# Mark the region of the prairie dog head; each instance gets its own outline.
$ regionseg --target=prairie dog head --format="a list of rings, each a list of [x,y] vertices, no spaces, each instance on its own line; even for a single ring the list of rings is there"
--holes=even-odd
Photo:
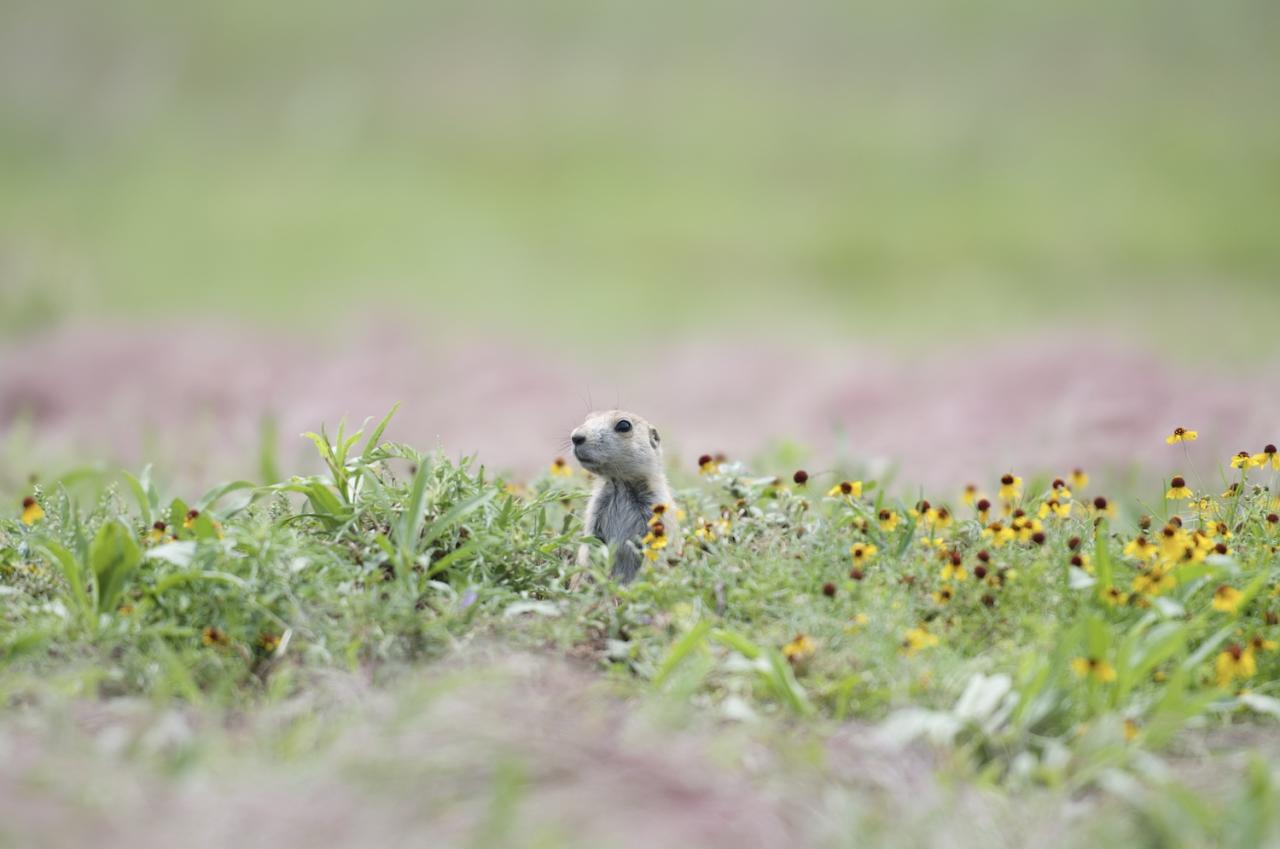
[[[658,431],[644,419],[627,411],[611,410],[592,413],[571,434],[574,455],[584,469],[605,478],[629,481],[647,480],[662,472],[661,440]]]

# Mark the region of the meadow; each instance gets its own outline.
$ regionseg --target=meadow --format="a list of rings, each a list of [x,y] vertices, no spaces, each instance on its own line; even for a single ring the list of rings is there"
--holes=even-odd
[[[34,722],[35,736],[88,735],[84,785],[12,783],[22,796],[59,799],[89,823],[131,796],[104,776],[123,767],[122,786],[194,782],[208,808],[243,809],[216,777],[285,767],[303,775],[361,734],[383,740],[342,794],[422,803],[406,832],[464,845],[634,845],[598,817],[576,831],[546,812],[547,759],[565,758],[603,713],[611,729],[645,717],[634,747],[698,730],[713,751],[697,764],[775,763],[738,781],[776,806],[745,846],[796,840],[823,846],[937,843],[943,829],[957,845],[1042,839],[1062,846],[1128,839],[1151,845],[1256,845],[1277,838],[1264,729],[1280,715],[1276,691],[1280,531],[1275,446],[1228,458],[1209,480],[1170,475],[1163,492],[1112,498],[1090,486],[1086,470],[1065,470],[1058,480],[1007,476],[926,500],[880,489],[875,481],[787,470],[768,475],[710,455],[677,478],[683,537],[654,543],[640,581],[615,585],[600,558],[573,583],[586,475],[558,459],[528,483],[493,477],[473,457],[459,462],[381,439],[389,418],[358,431],[309,434],[327,470],[316,476],[227,483],[189,501],[159,490],[148,473],[40,485],[0,522],[4,739]],[[463,700],[466,727],[499,753],[477,766],[478,745],[429,770],[418,761],[442,758],[436,747],[400,748],[398,734],[450,698]],[[716,781],[692,770],[667,791],[684,800],[653,814],[667,821],[688,804],[702,827],[662,835],[676,845],[717,845],[720,810],[705,812]],[[614,742],[579,752],[601,772],[642,773],[604,803],[620,810],[651,781]],[[14,845],[61,845],[53,833],[16,809],[0,832]],[[534,718],[498,743],[479,732],[505,697]],[[380,723],[366,716],[373,698],[325,701],[335,674],[396,705]],[[124,740],[104,749],[106,721],[81,712],[126,704]],[[1170,468],[1190,467],[1197,433],[1180,430],[1168,436]],[[121,839],[183,833],[161,815],[155,830],[108,823]],[[842,738],[860,746],[846,775],[832,746]],[[885,786],[911,757],[925,763],[899,787]],[[567,742],[538,758],[527,747],[560,733]],[[288,812],[290,791],[261,791]],[[395,786],[399,773],[420,777],[413,789]],[[177,709],[186,733],[164,732]],[[1253,734],[1263,750],[1243,755]]]
[[[1280,6],[1270,0],[1167,0],[640,3],[535,0],[330,2],[9,0],[0,5],[0,847],[451,846],[466,847],[1279,846],[1280,573],[1274,383],[1280,210]],[[574,563],[589,480],[555,449],[584,410],[614,403],[661,423],[683,522],[632,585]]]

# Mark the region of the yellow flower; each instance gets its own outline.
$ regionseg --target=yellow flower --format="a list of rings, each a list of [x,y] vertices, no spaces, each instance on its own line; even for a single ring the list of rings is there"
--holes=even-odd
[[[1022,479],[1010,473],[1006,473],[1001,479],[1001,485],[999,491],[999,498],[1005,501],[1015,501],[1021,496]]]
[[[999,548],[1003,547],[1006,543],[1012,541],[1016,535],[1015,531],[999,522],[994,522],[982,531],[983,536],[991,540],[994,547]]]
[[[881,532],[889,533],[895,530],[901,521],[901,517],[894,511],[886,509],[882,509],[878,514],[878,521]]]
[[[1246,679],[1253,676],[1256,672],[1256,662],[1252,649],[1244,648],[1237,644],[1231,644],[1217,656],[1215,664],[1218,686],[1225,687],[1234,679]]]
[[[1123,735],[1126,742],[1133,742],[1139,735],[1140,731],[1140,727],[1136,721],[1130,718],[1124,718],[1122,725]]]
[[[224,646],[229,644],[230,640],[227,634],[218,628],[213,626],[206,626],[202,632],[202,644],[205,646]]]
[[[1121,606],[1125,604],[1129,601],[1129,595],[1113,586],[1108,586],[1103,595],[1104,600],[1114,606]]]
[[[1274,444],[1269,444],[1264,447],[1263,452],[1252,456],[1253,464],[1258,467],[1264,468],[1269,464],[1273,470],[1280,470],[1280,454]]]
[[[801,632],[791,641],[783,646],[782,651],[785,657],[792,663],[799,663],[808,659],[816,653],[817,645],[811,638]]]
[[[1091,657],[1076,657],[1071,662],[1071,666],[1076,675],[1081,678],[1091,677],[1103,683],[1112,682],[1116,677],[1116,671],[1112,665],[1105,660]]]
[[[1237,468],[1245,470],[1251,467],[1261,466],[1263,464],[1256,461],[1255,458],[1246,451],[1240,451],[1231,459],[1230,464],[1231,468]]]
[[[1071,504],[1069,501],[1064,503],[1055,498],[1051,498],[1040,505],[1038,512],[1038,516],[1041,520],[1047,517],[1051,514],[1059,518],[1069,518],[1071,511]]]
[[[1148,561],[1156,555],[1157,551],[1156,546],[1149,541],[1145,536],[1139,535],[1125,545],[1123,552],[1125,556],[1133,557],[1144,562]]]
[[[148,531],[146,537],[147,541],[154,543],[158,543],[163,540],[167,527],[166,523],[162,521],[156,521]]]
[[[827,497],[838,497],[857,498],[862,495],[863,485],[862,481],[854,481],[844,480],[832,487],[827,493]]]
[[[939,604],[947,604],[954,596],[954,591],[949,587],[944,586],[932,594],[934,601]]]
[[[194,528],[196,521],[200,515],[200,511],[198,509],[192,508],[186,514],[183,525],[184,529],[190,530]]]
[[[1175,428],[1170,436],[1166,437],[1166,442],[1171,445],[1182,442],[1186,442],[1195,441],[1198,437],[1198,432],[1193,430],[1188,430],[1182,427]]]
[[[943,581],[951,581],[962,582],[967,579],[968,575],[967,571],[957,557],[948,561],[942,568],[940,572],[940,576]]]
[[[659,552],[667,546],[669,541],[665,533],[665,525],[660,522],[651,524],[650,530],[642,540],[645,558],[655,562],[659,556]]]
[[[1185,479],[1181,476],[1174,476],[1170,482],[1170,488],[1166,494],[1166,500],[1175,500],[1188,499],[1193,496],[1192,490],[1186,485]]]
[[[973,484],[969,484],[965,486],[961,497],[964,504],[972,506],[979,497],[978,488]]]
[[[1255,635],[1250,640],[1249,649],[1255,652],[1268,651],[1275,650],[1280,644],[1273,640],[1266,639],[1260,635]]]
[[[1221,585],[1215,590],[1211,606],[1216,611],[1232,614],[1236,613],[1244,598],[1242,593],[1229,585]]]
[[[1072,471],[1070,476],[1071,486],[1076,490],[1084,490],[1089,481],[1089,476],[1084,470],[1077,468]]]
[[[1064,480],[1057,478],[1052,483],[1053,496],[1061,501],[1069,501],[1072,496],[1072,492]]]
[[[698,460],[699,474],[715,474],[718,470],[723,458],[714,457],[708,453],[700,456]]]
[[[1181,528],[1168,523],[1160,532],[1159,543],[1160,556],[1166,561],[1175,562],[1182,559],[1187,549],[1192,547],[1190,537]]]
[[[22,506],[21,521],[28,526],[32,525],[44,518],[45,514],[43,509],[34,497],[27,496],[22,502]]]
[[[922,627],[917,627],[909,630],[905,633],[902,645],[908,655],[913,655],[922,650],[936,645],[940,642],[938,637],[928,632]]]
[[[567,463],[563,457],[556,457],[552,463],[549,469],[551,475],[558,477],[571,477],[573,474],[573,470]]]
[[[1161,567],[1157,566],[1139,574],[1133,579],[1132,588],[1135,592],[1151,595],[1158,595],[1175,587],[1177,583],[1176,579]]]
[[[1115,506],[1106,498],[1102,496],[1096,496],[1092,502],[1092,512],[1097,516],[1114,517],[1116,512]]]
[[[876,546],[868,543],[856,543],[849,549],[852,556],[854,565],[861,565],[872,559],[878,550]]]

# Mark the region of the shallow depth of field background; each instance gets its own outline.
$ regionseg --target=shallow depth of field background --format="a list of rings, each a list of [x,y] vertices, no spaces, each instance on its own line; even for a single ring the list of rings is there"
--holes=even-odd
[[[899,464],[911,481],[939,470],[919,446],[970,445],[948,480],[1014,463],[1087,461],[1115,466],[1180,422],[1231,438],[1263,440],[1251,420],[1274,423],[1264,390],[1280,337],[1280,106],[1280,10],[1273,2],[884,3],[617,3],[223,2],[208,4],[8,0],[0,11],[0,425],[9,443],[9,483],[30,472],[18,460],[159,459],[214,480],[274,421],[291,451],[296,431],[347,414],[357,420],[404,400],[396,437],[484,456],[516,470],[540,469],[586,406],[633,406],[665,424],[682,456],[722,448],[746,454],[785,443],[847,461]]]

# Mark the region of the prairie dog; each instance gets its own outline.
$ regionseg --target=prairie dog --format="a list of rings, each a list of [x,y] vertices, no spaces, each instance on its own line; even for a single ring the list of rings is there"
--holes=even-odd
[[[660,436],[657,430],[643,418],[625,411],[612,410],[592,413],[571,434],[574,456],[585,469],[597,477],[584,518],[585,533],[606,542],[613,553],[612,576],[624,583],[633,580],[645,560],[643,538],[658,530],[650,526],[657,505],[665,505],[660,517],[662,535],[673,541],[679,541],[675,507],[664,471]],[[585,543],[579,548],[578,563],[586,566],[590,556],[590,545]]]

